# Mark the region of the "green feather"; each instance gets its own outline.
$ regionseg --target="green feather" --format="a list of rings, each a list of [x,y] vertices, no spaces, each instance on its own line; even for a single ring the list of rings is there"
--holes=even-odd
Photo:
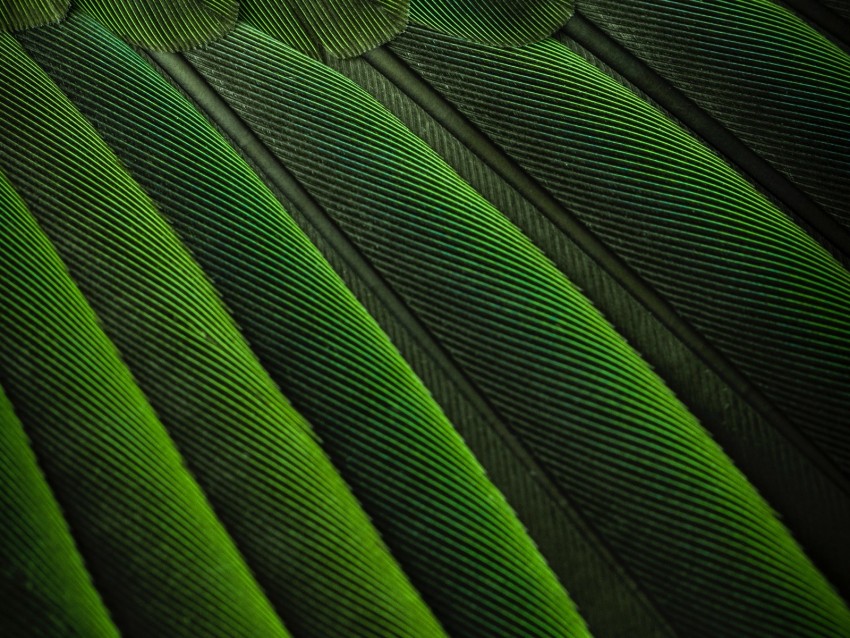
[[[73,18],[60,28],[41,31],[26,39],[27,47],[98,127],[130,171],[148,191],[218,287],[257,354],[282,389],[309,418],[324,445],[358,495],[415,584],[436,595],[431,604],[446,611],[454,623],[470,623],[469,632],[483,633],[503,615],[528,616],[529,627],[552,633],[581,625],[564,595],[519,524],[424,389],[379,330],[253,173],[186,102],[144,61],[87,20]],[[267,592],[276,591],[281,574],[271,574],[263,581]],[[401,466],[391,460],[400,451],[412,461]],[[193,195],[205,192],[203,209],[193,205]],[[403,628],[387,625],[384,631],[399,634]],[[414,626],[423,632],[426,624],[419,619]],[[372,618],[363,624],[379,626],[379,619]],[[432,581],[443,565],[439,583]],[[90,69],[112,69],[108,75]],[[490,609],[485,616],[474,608]],[[239,233],[222,231],[238,227]]]
[[[345,57],[355,56],[390,40],[404,30],[407,24],[408,4],[405,0],[334,0],[326,2],[315,2],[311,0],[293,0],[289,2],[280,2],[276,0],[241,0],[239,17],[302,52],[317,58],[326,56]]]
[[[840,424],[850,409],[850,277],[845,269],[727,166],[668,119],[557,42],[549,40],[515,52],[484,48],[413,29],[392,47],[429,81],[438,82],[461,111],[495,140],[569,210],[663,296],[728,359],[738,367],[845,471],[850,467],[850,438]]]
[[[531,43],[550,35],[564,25],[573,13],[573,0],[529,0],[521,3],[508,0],[448,0],[442,1],[412,0],[410,6],[410,18],[412,23],[428,27],[447,34],[491,45],[511,47]]]
[[[716,439],[754,485],[782,515],[784,522],[835,584],[846,587],[850,557],[845,530],[850,529],[850,504],[846,481],[823,454],[808,441],[781,412],[763,398],[750,381],[677,314],[667,301],[632,272],[610,248],[603,244],[562,205],[472,125],[398,58],[386,50],[371,52],[366,58],[337,65],[343,72],[369,90],[454,167],[468,181],[520,228],[582,291],[645,358]],[[595,604],[603,604],[599,592],[593,587],[588,601],[576,590],[572,594],[587,616]],[[571,553],[564,546],[546,556],[569,556],[569,562],[581,561],[588,552]]]
[[[59,21],[63,18],[69,7],[71,0],[4,0],[0,5],[0,32],[7,31],[16,31]]]
[[[1,137],[4,149],[31,147],[35,150],[6,168],[66,263],[171,435],[223,523],[272,600],[294,627],[342,633],[361,623],[379,630],[383,623],[397,623],[393,616],[400,615],[408,635],[440,635],[435,624],[386,550],[370,523],[316,442],[303,418],[292,408],[265,373],[221,305],[214,289],[139,186],[125,173],[104,143],[47,78],[39,75],[40,111],[23,107],[33,101],[32,86],[14,78],[5,85],[0,102],[15,106],[18,126]],[[43,202],[51,190],[62,194],[46,206]],[[13,59],[19,65],[33,64],[21,54]],[[48,108],[55,118],[38,117]]]
[[[0,622],[5,637],[25,636],[36,632],[42,635],[83,635],[101,638],[113,638],[119,635],[92,584],[63,515],[40,468],[21,423],[15,414],[4,392],[0,388],[0,484],[6,487],[0,492],[0,506],[4,523],[0,528],[0,589],[5,604],[15,608],[15,615],[4,614]],[[21,219],[27,219],[25,207],[4,178],[0,178],[0,201],[4,210],[16,210]],[[8,265],[1,255],[0,272],[6,273]],[[29,247],[36,247],[30,240]]]
[[[749,623],[773,624],[771,631],[796,633],[809,624],[803,601],[816,592],[823,605],[832,627],[848,626],[850,616],[838,599],[831,599],[821,577],[805,565],[802,555],[747,484],[671,394],[560,273],[508,221],[461,181],[421,142],[352,83],[251,30],[238,27],[225,39],[187,56],[315,198],[440,341],[559,486],[574,501],[608,545],[656,599],[668,600],[681,626],[726,627]],[[698,592],[675,576],[695,558],[693,544],[700,548],[704,579]],[[738,588],[735,574],[726,567],[730,551],[736,558],[735,572],[752,559],[750,581]],[[756,616],[760,599],[781,600],[790,595],[800,608],[787,616],[778,605],[766,604]],[[708,591],[724,593],[735,590],[734,604],[705,606]],[[789,580],[775,573],[786,560],[798,573]],[[289,130],[286,136],[272,135],[276,130]],[[749,599],[745,613],[737,605]]]
[[[850,68],[841,0],[719,3],[566,0],[405,0],[81,1],[62,22],[65,5],[0,0],[0,58],[0,567],[2,635],[327,636],[842,636],[850,634],[850,544],[850,436],[850,277],[845,209]]]
[[[767,0],[727,0],[703,3],[676,0],[662,3],[642,0],[578,0],[579,10],[721,123],[848,229],[850,225],[850,152],[850,58],[834,44],[781,5]]]
[[[99,20],[116,34],[137,45],[160,51],[175,51],[196,47],[221,36],[231,29],[238,16],[239,6],[236,0],[135,0],[131,1],[117,0],[75,0],[76,7]]]
[[[101,327],[94,312],[69,275],[55,249],[30,212],[13,195],[12,206],[4,205],[0,236],[0,281],[3,287],[0,296],[0,360],[3,364],[1,380],[47,479],[68,522],[94,582],[121,633],[142,635],[279,636],[287,635],[182,460],[159,420]],[[28,87],[51,91],[50,83],[8,36],[0,36],[4,97],[8,96],[8,73],[14,71],[18,82],[26,78]],[[18,610],[5,605],[0,619],[5,633],[17,624]],[[4,204],[10,202],[8,183],[4,181]],[[59,635],[75,635],[72,626]],[[58,575],[59,555],[51,572]],[[4,431],[15,424],[4,419]],[[107,159],[101,168],[114,164]],[[66,614],[82,613],[70,608]]]

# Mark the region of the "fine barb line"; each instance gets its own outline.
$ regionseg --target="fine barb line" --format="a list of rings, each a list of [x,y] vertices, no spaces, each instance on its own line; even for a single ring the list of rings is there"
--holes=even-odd
[[[577,11],[562,30],[563,34],[575,40],[620,73],[711,145],[726,159],[739,167],[765,189],[782,202],[801,219],[815,229],[845,255],[850,255],[850,232],[829,215],[809,196],[773,167],[724,126],[637,58],[614,41],[588,19]]]
[[[363,57],[444,126],[542,212],[651,312],[684,344],[714,370],[746,401],[771,423],[808,458],[825,472],[846,494],[850,494],[850,483],[821,452],[738,369],[685,320],[680,317],[674,308],[544,189],[540,184],[471,123],[387,47],[381,47],[367,53]],[[577,20],[575,15],[569,24]]]

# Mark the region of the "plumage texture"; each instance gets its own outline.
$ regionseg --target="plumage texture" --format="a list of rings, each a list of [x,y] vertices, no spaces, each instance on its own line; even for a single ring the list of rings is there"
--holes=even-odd
[[[240,9],[242,18],[299,51],[318,58],[327,56],[348,57],[360,54],[388,41],[402,31],[407,24],[408,4],[405,0],[335,0],[328,2],[314,2],[310,0],[294,0],[290,2],[278,2],[274,0],[241,0]]]
[[[850,223],[847,202],[850,197],[850,82],[850,62],[846,54],[784,8],[768,0],[740,0],[707,3],[678,2],[579,0],[578,7],[582,12],[718,120],[806,192],[847,227]]]
[[[70,0],[41,0],[37,1],[27,0],[5,0],[0,6],[0,31],[15,31],[59,21],[65,14],[70,4]]]
[[[11,608],[0,611],[2,635],[442,636],[842,636],[850,634],[849,482],[850,277],[843,235],[829,236],[842,214],[839,180],[848,126],[841,87],[850,80],[839,24],[827,31],[821,4],[795,14],[768,2],[659,5],[636,32],[640,3],[566,2],[389,1],[265,2],[215,3],[82,1],[62,23],[0,36],[0,449],[2,480],[15,487],[3,498],[0,575]],[[727,115],[747,112],[759,83],[777,84],[763,123],[752,114],[740,130]],[[652,57],[689,25],[703,36],[681,42],[676,74]],[[756,45],[742,24],[764,33],[772,45]],[[735,58],[749,59],[756,73],[738,74]],[[713,67],[688,66],[700,50]],[[700,32],[713,10],[716,29]],[[778,70],[777,54],[795,63]]]
[[[675,309],[763,388],[845,472],[850,470],[850,433],[833,426],[850,412],[850,276],[838,263],[713,154],[695,143],[680,128],[557,42],[549,40],[515,52],[486,48],[412,29],[392,46],[427,80],[437,83],[465,115],[494,139],[637,272],[668,299]],[[546,125],[528,130],[526,120],[539,120]]]
[[[247,29],[238,28],[227,38],[187,57],[292,171],[426,324],[551,475],[652,592],[671,601],[686,620],[704,626],[728,621],[732,627],[753,620],[754,607],[725,621],[718,606],[700,618],[682,583],[671,576],[694,555],[674,550],[680,534],[697,544],[696,521],[733,516],[753,519],[743,527],[756,528],[767,512],[736,488],[739,478],[724,466],[702,431],[630,355],[622,342],[512,226],[447,170],[419,141],[374,107],[367,111],[368,99],[348,82],[291,53]],[[724,552],[732,552],[742,531],[706,530],[704,552],[712,553],[712,535],[726,536]],[[677,495],[685,484],[691,490],[730,491],[716,502],[694,493]],[[677,532],[675,519],[694,511],[686,532]],[[639,518],[653,533],[638,538],[634,529]],[[730,591],[730,580],[718,574],[717,593]],[[775,608],[756,621],[762,625],[779,616]],[[652,488],[642,491],[640,475],[648,471]],[[770,541],[765,557],[786,552]],[[791,629],[793,619],[778,620],[793,634],[803,628]],[[656,510],[651,502],[660,497],[666,506]],[[657,561],[652,558],[651,544],[658,543]],[[289,129],[287,137],[265,133]],[[668,466],[671,451],[676,450],[677,462]],[[629,515],[623,505],[629,501],[636,509]],[[404,193],[388,185],[407,184]],[[708,596],[708,582],[696,596]],[[311,139],[312,152],[303,153]],[[759,551],[752,546],[740,554]],[[276,75],[270,69],[288,69]],[[774,531],[759,531],[770,538]]]
[[[385,622],[401,633],[438,634],[435,625],[405,581],[355,501],[312,437],[309,427],[277,390],[239,335],[204,276],[135,182],[112,161],[113,170],[98,171],[105,162],[73,164],[67,160],[51,162],[48,149],[68,148],[97,158],[99,140],[70,107],[59,127],[39,122],[22,108],[28,88],[11,82],[4,97],[18,101],[19,125],[4,138],[4,147],[40,148],[10,168],[10,178],[31,201],[43,200],[57,182],[69,184],[51,207],[34,205],[35,215],[57,245],[151,403],[173,435],[185,459],[261,582],[276,606],[291,609],[293,626],[318,624],[327,631],[344,633],[353,622],[379,628]],[[45,85],[43,103],[61,113],[58,89]],[[402,630],[388,620],[402,609]],[[94,179],[110,185],[95,194]],[[336,615],[328,612],[331,600],[340,602]],[[48,169],[42,175],[34,170],[37,163]],[[106,261],[113,263],[106,273],[100,265]],[[344,589],[352,601],[342,603]],[[179,350],[168,345],[182,342]],[[75,202],[87,201],[85,209]]]
[[[234,0],[159,0],[155,2],[125,2],[121,0],[75,0],[75,6],[99,20],[117,34],[134,44],[161,51],[177,51],[201,45],[226,33],[235,23],[238,13],[238,3]]]
[[[512,2],[508,0],[489,2],[482,0],[449,0],[445,2],[411,1],[410,21],[446,33],[486,44],[501,46],[517,46],[530,43],[550,35],[564,24],[572,16],[573,2],[561,0],[542,0],[538,2]]]
[[[468,633],[484,633],[486,621],[498,625],[500,615],[529,616],[530,626],[549,615],[553,634],[568,630],[569,603],[504,503],[434,403],[361,308],[284,211],[243,162],[159,75],[124,45],[89,20],[72,18],[62,26],[26,37],[27,47],[89,116],[140,183],[147,186],[160,210],[186,239],[187,246],[218,285],[235,318],[278,384],[308,415],[326,449],[334,456],[414,581],[441,572],[442,593],[431,603],[450,612],[453,623]],[[424,619],[405,625],[409,610],[394,625],[381,626],[377,618],[360,619],[363,625],[396,635],[427,631]],[[188,179],[196,190],[207,193],[203,210],[189,204]],[[391,459],[399,452],[417,460],[400,466]],[[237,238],[224,231],[236,223],[243,229]],[[71,87],[82,79],[88,90],[77,94]],[[293,579],[300,572],[320,570],[302,566],[289,572]],[[368,607],[364,601],[352,601],[350,608]],[[341,554],[335,560],[344,564],[352,559]],[[275,590],[271,574],[265,590]],[[469,611],[473,607],[488,609],[486,614]],[[299,609],[315,603],[297,600]],[[287,255],[298,256],[296,261],[280,259]],[[90,70],[110,69],[110,75]],[[267,519],[280,515],[269,510]],[[247,535],[259,538],[258,529]]]
[[[188,472],[170,438],[97,321],[96,316],[69,275],[51,243],[20,199],[4,197],[2,233],[2,337],[3,385],[31,443],[48,482],[73,532],[93,581],[119,628],[132,627],[142,633],[180,635],[189,628],[210,635],[286,635],[198,486]],[[0,35],[6,73],[14,69],[13,60],[23,55],[18,44]],[[29,588],[16,586],[13,599],[21,605],[34,605]],[[4,632],[11,633],[17,610],[16,605],[4,607]],[[25,62],[19,77],[37,81],[38,73]],[[6,413],[2,426],[8,432],[16,423]],[[27,628],[18,626],[18,635],[27,635]]]
[[[16,614],[6,620],[15,635],[34,630],[45,635],[79,635],[110,637],[118,636],[84,566],[63,516],[38,465],[22,426],[4,393],[0,391],[0,481],[6,488],[0,494],[0,505],[4,514],[4,524],[0,531],[0,557],[3,599],[19,603]],[[13,195],[4,179],[1,187],[4,206],[22,208],[22,202],[6,199]],[[21,588],[30,591],[25,598],[20,595]]]

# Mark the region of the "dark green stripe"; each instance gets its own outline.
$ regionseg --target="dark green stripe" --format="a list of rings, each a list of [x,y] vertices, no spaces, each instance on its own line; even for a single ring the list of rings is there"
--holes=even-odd
[[[842,426],[850,407],[850,275],[819,246],[712,153],[659,112],[554,40],[511,51],[472,45],[412,28],[392,46],[420,73],[441,89],[468,118],[496,141],[669,302],[678,313],[744,374],[840,467],[850,467],[850,434]]]
[[[718,0],[711,2],[632,0],[579,0],[576,7],[587,17],[698,104],[809,195],[846,227],[850,227],[847,203],[850,199],[850,128],[850,57],[786,9],[769,0]]]
[[[49,34],[27,40],[33,51],[103,133],[135,177],[141,181],[215,283],[261,361],[300,410],[308,416],[322,442],[339,466],[415,584],[421,586],[420,573],[429,573],[422,594],[450,609],[450,620],[462,615],[477,633],[558,635],[583,629],[570,603],[506,504],[425,390],[377,327],[252,172],[197,113],[142,60],[118,45],[94,46],[96,26],[73,21],[52,40]],[[401,604],[393,591],[384,593],[385,601],[364,602],[364,617],[371,606],[380,609],[360,631],[374,635],[421,635],[436,631],[433,622]],[[328,601],[326,615],[332,617],[335,604],[342,609],[349,594],[340,590],[337,601]],[[249,562],[260,575],[263,562],[248,555]],[[298,612],[281,610],[287,620]],[[274,586],[261,578],[270,594]]]
[[[0,381],[11,400],[98,589],[123,636],[162,636],[281,637],[287,635],[150,407],[42,230],[23,205],[0,208]],[[10,38],[0,36],[3,71],[20,64],[16,81],[27,81],[30,87],[44,86],[46,81]],[[56,604],[62,606],[48,622],[85,613],[70,588]],[[5,76],[0,87],[0,105],[9,106],[8,92],[11,84]],[[4,532],[15,529],[9,510],[2,510]],[[34,569],[39,563],[38,554],[18,556]],[[68,626],[64,627],[67,635],[96,635]],[[59,571],[49,574],[55,587],[63,584]],[[48,614],[51,608],[44,606],[39,613]],[[8,158],[5,144],[0,159]]]
[[[126,173],[93,129],[46,77],[36,84],[40,95],[18,73],[6,87],[18,126],[3,132],[2,158],[69,268],[143,390],[181,450],[188,465],[252,569],[262,572],[261,583],[294,631],[355,636],[364,624],[369,632],[383,629],[377,618],[410,615],[422,622],[414,628],[424,636],[438,632],[356,500],[318,445],[305,421],[289,404],[259,364],[221,304],[217,293],[140,187]],[[83,39],[93,47],[118,48],[110,63],[120,67],[127,59],[139,65],[139,57],[113,37],[91,26]],[[43,34],[73,32],[70,22],[38,33]],[[68,47],[69,60],[80,54]],[[206,192],[193,190],[203,203]],[[221,627],[222,634],[243,635]],[[89,66],[85,72],[99,73],[97,66]]]
[[[623,560],[680,626],[705,632],[737,623],[744,631],[835,634],[850,624],[850,615],[746,481],[650,370],[546,259],[509,222],[466,185],[418,139],[351,82],[249,30],[238,28],[227,40],[188,57],[309,190],[437,336]],[[705,588],[723,595],[719,603],[689,587],[686,580],[705,573]],[[498,69],[508,83],[514,79],[506,69]],[[746,570],[747,583],[736,575]]]

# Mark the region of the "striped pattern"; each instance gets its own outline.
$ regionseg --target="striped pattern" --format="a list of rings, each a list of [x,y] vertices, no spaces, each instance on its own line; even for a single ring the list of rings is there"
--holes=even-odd
[[[580,11],[701,106],[812,197],[846,226],[850,227],[850,152],[850,57],[786,9],[769,0],[727,0],[711,2],[632,0],[581,0],[576,4]]]
[[[239,3],[233,0],[75,0],[75,7],[96,18],[115,33],[133,44],[160,51],[179,51],[199,46],[228,32],[235,22],[239,12]]]
[[[520,228],[593,303],[642,356],[704,426],[776,511],[781,512],[782,520],[818,568],[840,592],[847,591],[850,548],[846,541],[846,530],[850,529],[850,499],[844,485],[816,451],[785,422],[781,427],[747,393],[700,356],[705,351],[678,337],[677,333],[636,296],[627,282],[600,265],[610,263],[570,233],[557,209],[550,220],[551,209],[515,179],[517,175],[495,163],[502,151],[479,148],[458,122],[432,107],[439,97],[433,89],[409,84],[393,65],[384,63],[393,54],[374,52],[366,58],[336,65],[340,70],[369,91],[452,166],[467,181]],[[595,635],[653,635],[634,607],[613,599],[619,590],[598,570],[583,566],[594,561],[594,551],[571,543],[572,536],[566,530],[556,537],[552,518],[530,506],[519,513],[556,573],[570,586],[570,593]],[[501,456],[493,458],[491,445],[473,445],[475,434],[461,431],[490,473],[499,470],[493,479],[513,505],[535,504],[528,490],[519,492],[515,485],[519,472],[509,472]],[[442,388],[426,366],[414,366],[429,388]],[[465,419],[451,412],[450,416],[460,428]],[[626,581],[623,586],[641,594],[638,588]],[[402,350],[415,363],[418,355]],[[600,542],[590,539],[587,544],[600,548]]]
[[[566,23],[573,11],[573,0],[527,0],[520,2],[509,0],[490,1],[486,0],[412,0],[410,6],[410,21],[453,36],[467,38],[473,41],[499,46],[518,46],[536,41],[550,35]]]
[[[202,119],[150,66],[87,19],[71,19],[60,28],[33,32],[23,39],[28,49],[97,126],[136,179],[144,185],[221,291],[235,318],[269,372],[310,420],[323,444],[337,463],[408,573],[444,617],[466,635],[582,634],[581,623],[563,592],[503,500],[434,403],[379,330],[247,166]],[[428,622],[397,604],[395,626],[382,618],[361,618],[357,633],[383,635],[428,635]],[[263,580],[267,593],[281,585]],[[347,602],[340,597],[334,604],[342,608]],[[375,601],[359,602],[367,610]],[[196,192],[205,193],[198,207]],[[397,463],[398,454],[410,461]]]
[[[0,5],[0,31],[15,31],[48,24],[60,20],[69,8],[70,0],[4,0]]]
[[[728,632],[781,635],[838,635],[850,627],[848,612],[731,463],[646,366],[563,276],[503,217],[460,180],[426,146],[349,81],[250,30],[238,28],[226,39],[188,57],[284,162],[440,340],[628,568],[686,636]]]
[[[4,90],[0,102],[15,115],[15,125],[0,138],[3,167],[48,234],[182,453],[187,463],[279,613],[301,634],[376,635],[400,629],[408,635],[439,635],[439,630],[300,416],[278,392],[220,305],[217,294],[140,188],[125,174],[112,154],[62,94],[14,44],[4,49]],[[248,605],[240,614],[244,627],[223,622],[208,631],[229,636],[276,635],[277,618]],[[172,621],[187,616],[189,601],[176,597]],[[145,632],[144,624],[126,620],[118,625],[123,633]],[[190,627],[182,626],[145,635],[183,635]],[[67,499],[88,499],[91,492],[76,493],[72,482]],[[193,610],[202,614],[208,605],[193,602]],[[8,388],[14,406],[20,388]],[[215,613],[203,623],[215,623]]]
[[[579,13],[551,40],[539,41],[573,12],[568,1],[478,4],[473,0],[413,0],[409,32],[405,0],[249,1],[235,28],[236,4],[92,0],[58,24],[0,36],[0,485],[0,587],[2,636],[561,636],[850,636],[850,548],[850,480],[835,468],[850,461],[846,417],[850,395],[850,274],[815,242],[841,250],[842,230],[791,167],[787,181],[764,152],[663,78],[640,51],[625,49]],[[848,57],[790,14],[763,1],[695,3],[673,0],[646,11],[647,32],[633,35],[655,52],[671,27],[709,31],[673,53],[686,61],[704,46],[717,58],[704,74],[728,92],[729,112],[751,112],[747,90],[781,79],[770,113],[803,124],[793,142],[821,161],[848,137],[841,96],[832,93]],[[846,31],[826,8],[787,2],[838,42]],[[131,48],[132,30],[172,48],[202,46],[185,54]],[[788,64],[751,38],[759,14]],[[740,53],[755,54],[757,75],[733,74]],[[813,227],[801,227],[757,191],[760,187]],[[698,84],[699,64],[686,66],[674,83]],[[631,21],[642,4],[627,0],[623,13]],[[390,38],[394,44],[341,61]],[[790,144],[781,130],[770,144]],[[822,184],[827,200],[841,190]]]
[[[752,388],[741,375],[729,376],[729,364],[707,357],[705,340],[691,329],[694,339],[669,321],[672,316],[650,298],[637,293],[631,281],[610,265],[617,254],[586,242],[567,220],[569,213],[541,188],[522,183],[532,178],[510,167],[506,154],[493,145],[481,148],[481,137],[441,97],[388,51],[379,51],[364,59],[343,62],[336,67],[370,92],[452,166],[460,175],[510,219],[570,278],[665,381],[681,401],[686,404],[774,509],[782,512],[782,521],[839,591],[848,591],[850,572],[850,546],[846,541],[846,530],[850,529],[850,501],[844,480],[787,420],[777,421],[777,413],[755,399]],[[596,570],[568,569],[566,565],[582,565],[593,560],[593,552],[564,540],[554,547],[540,545],[558,575],[572,584],[570,593],[595,632],[603,629],[620,636],[616,623],[635,623],[628,632],[642,636],[649,635],[639,620],[630,617],[622,603],[606,599],[618,590]],[[534,537],[539,527],[551,529],[552,521],[541,512],[526,512],[524,519]],[[529,493],[513,495],[511,476],[497,483],[512,503],[527,502]],[[493,448],[487,445],[479,454],[486,468],[505,467],[503,462],[482,455]],[[416,368],[430,387],[441,387],[426,368]],[[554,544],[555,538],[548,532],[542,537]],[[588,579],[576,581],[577,571]],[[617,615],[610,614],[612,607],[621,610]],[[452,416],[458,425],[465,419]]]
[[[764,390],[765,394],[846,471],[850,470],[850,437],[845,425],[850,403],[850,276],[828,254],[716,157],[661,114],[562,45],[548,40],[516,52],[475,46],[413,28],[392,46],[425,78],[438,85],[461,110],[494,139],[674,305],[676,309]]]
[[[3,514],[3,524],[0,528],[0,590],[5,604],[16,609],[14,615],[3,614],[0,624],[4,635],[83,635],[95,638],[117,638],[118,634],[90,580],[61,511],[39,467],[23,428],[5,394],[0,387],[0,486],[0,510]],[[3,210],[16,210],[16,217],[26,218],[25,207],[4,178],[0,177],[0,205]],[[1,254],[0,272],[7,273],[10,266]]]
[[[284,631],[139,388],[100,327],[95,316],[37,222],[17,198],[10,200],[8,185],[4,181],[0,252],[0,381],[24,427],[45,476],[76,539],[84,561],[114,621],[124,635],[222,636],[287,636]],[[16,70],[38,88],[38,75],[8,36],[0,36],[4,73]],[[31,626],[13,634],[17,610],[3,606],[3,635],[29,636]],[[85,622],[104,631],[102,613],[90,606],[76,610]],[[8,76],[3,77],[2,105],[8,108]],[[61,561],[50,565],[51,577],[58,577]],[[13,434],[11,419],[3,419],[4,433]],[[4,528],[9,530],[7,512],[3,509]],[[65,553],[66,566],[74,554]]]
[[[240,18],[272,35],[288,45],[313,57],[320,58],[329,55],[342,58],[355,56],[386,42],[405,29],[407,23],[408,5],[407,0],[333,0],[322,2],[310,0],[240,0]]]

